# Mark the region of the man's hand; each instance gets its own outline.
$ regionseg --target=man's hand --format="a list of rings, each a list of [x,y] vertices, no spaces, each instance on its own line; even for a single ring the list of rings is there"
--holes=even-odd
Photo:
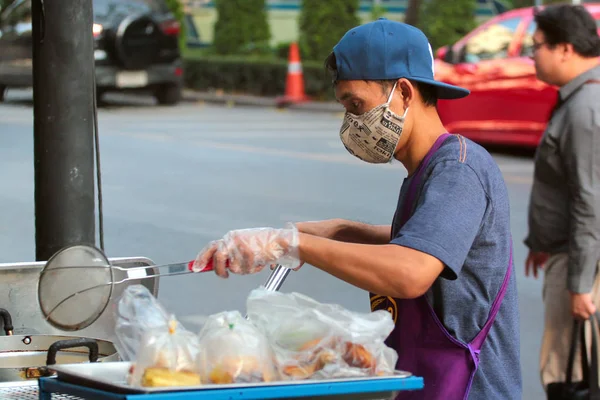
[[[530,251],[527,257],[525,267],[525,276],[528,277],[531,271],[533,273],[533,277],[537,279],[538,275],[538,269],[543,269],[543,268],[549,257],[548,253]]]
[[[208,261],[212,259],[215,272],[220,277],[227,278],[230,272],[237,274],[251,274],[259,272],[267,265],[280,264],[286,267],[295,269],[299,268],[298,249],[298,231],[293,225],[286,229],[262,228],[236,230],[228,232],[222,239],[212,242],[197,255],[193,268],[194,271],[200,271],[207,265]]]
[[[588,320],[596,311],[596,307],[594,304],[590,293],[571,293],[571,311],[574,317],[575,318],[581,320]]]

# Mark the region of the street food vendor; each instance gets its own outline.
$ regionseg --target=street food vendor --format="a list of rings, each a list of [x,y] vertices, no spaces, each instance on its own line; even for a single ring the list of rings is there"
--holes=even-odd
[[[342,142],[350,154],[368,163],[388,163],[394,158],[403,164],[408,173],[401,186],[397,208],[390,225],[378,226],[338,219],[290,224],[283,228],[262,228],[234,230],[210,244],[197,255],[195,269],[203,268],[211,258],[218,275],[226,279],[229,273],[250,274],[277,263],[295,269],[306,263],[369,292],[372,310],[389,310],[397,326],[387,341],[399,354],[397,368],[424,378],[424,390],[400,395],[401,399],[454,400],[461,399],[502,400],[522,398],[519,347],[519,319],[516,282],[513,266],[508,193],[500,170],[488,152],[460,135],[447,133],[436,110],[437,99],[458,99],[469,95],[468,90],[434,80],[434,60],[428,39],[420,30],[407,24],[381,19],[351,29],[343,36],[325,62],[334,79],[336,99],[347,109],[339,133]]]

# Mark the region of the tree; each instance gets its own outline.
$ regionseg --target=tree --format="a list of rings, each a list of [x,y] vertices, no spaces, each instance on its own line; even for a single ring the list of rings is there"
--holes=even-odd
[[[427,0],[422,7],[419,25],[429,39],[434,50],[442,46],[454,43],[468,33],[477,26],[475,19],[476,5],[476,0]]]
[[[15,0],[0,0],[0,17],[4,12],[10,5],[14,3]]]
[[[299,45],[304,58],[310,60],[323,61],[346,32],[360,23],[357,14],[359,7],[359,0],[302,0],[302,9],[299,18],[299,28],[300,32]]]
[[[271,35],[270,29],[265,8],[265,0],[214,0],[218,14],[218,18],[214,28],[214,37],[213,44],[214,48],[218,54],[238,54],[259,53],[268,48]]]
[[[414,26],[418,26],[419,19],[422,2],[421,0],[409,0],[407,9],[405,14],[405,18],[404,22]]]
[[[173,15],[179,23],[180,27],[179,39],[182,46],[185,42],[186,33],[185,24],[185,16],[183,6],[180,0],[166,0],[167,5]]]

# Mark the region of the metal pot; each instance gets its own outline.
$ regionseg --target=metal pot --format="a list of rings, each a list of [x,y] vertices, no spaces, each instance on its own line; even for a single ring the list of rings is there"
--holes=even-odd
[[[0,308],[0,316],[4,321],[4,329],[7,335],[0,338],[0,382],[36,379],[43,376],[49,376],[53,374],[51,366],[55,364],[65,364],[89,362],[119,361],[119,357],[115,347],[111,342],[95,339],[69,336],[47,335],[12,335],[12,321],[8,312]]]

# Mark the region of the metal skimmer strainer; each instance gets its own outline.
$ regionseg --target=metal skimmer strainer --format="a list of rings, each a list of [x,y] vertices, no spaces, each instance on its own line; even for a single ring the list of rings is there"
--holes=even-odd
[[[157,277],[180,275],[193,273],[191,269],[193,261],[182,263],[134,268],[123,268],[111,265],[109,260],[101,250],[91,245],[73,245],[60,250],[50,258],[41,272],[38,284],[38,303],[45,318],[52,325],[62,330],[75,331],[86,328],[98,319],[110,303],[114,286],[129,281]],[[278,290],[289,273],[290,269],[278,265],[273,271],[265,284],[267,290]],[[153,270],[166,268],[173,269],[178,272],[173,272],[153,274]],[[200,273],[214,270],[210,262]]]

